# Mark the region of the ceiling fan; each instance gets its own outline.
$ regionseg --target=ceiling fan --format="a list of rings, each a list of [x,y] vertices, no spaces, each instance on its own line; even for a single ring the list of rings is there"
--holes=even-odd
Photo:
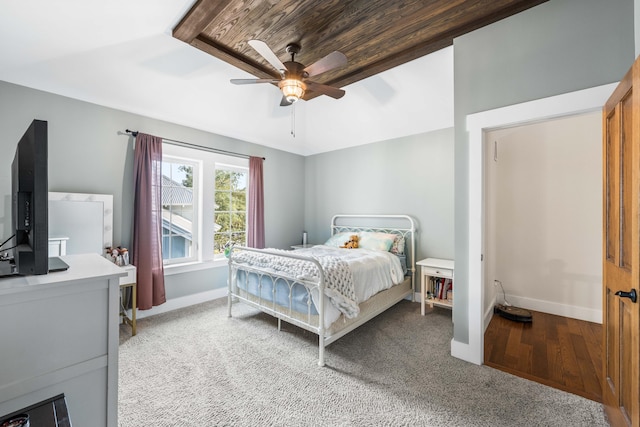
[[[300,44],[292,43],[287,46],[286,50],[291,56],[291,60],[283,63],[268,46],[265,42],[258,40],[249,40],[249,45],[255,50],[280,73],[281,79],[231,79],[231,83],[239,85],[245,84],[266,83],[277,84],[283,94],[280,106],[288,106],[301,99],[305,99],[305,95],[314,92],[326,95],[339,100],[346,92],[341,89],[307,80],[309,77],[313,77],[330,70],[347,64],[347,58],[343,53],[336,51],[332,52],[316,62],[306,67],[302,64],[295,61],[295,56],[301,49]]]

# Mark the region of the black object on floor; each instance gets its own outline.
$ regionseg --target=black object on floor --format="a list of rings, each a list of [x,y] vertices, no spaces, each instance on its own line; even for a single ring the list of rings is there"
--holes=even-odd
[[[0,426],[8,425],[12,426],[41,427],[70,427],[72,426],[67,408],[65,395],[61,394],[30,406],[22,409],[6,416],[0,416]]]
[[[497,304],[495,307],[494,312],[507,319],[520,322],[532,322],[532,313],[525,309],[517,307],[512,306],[508,306]]]

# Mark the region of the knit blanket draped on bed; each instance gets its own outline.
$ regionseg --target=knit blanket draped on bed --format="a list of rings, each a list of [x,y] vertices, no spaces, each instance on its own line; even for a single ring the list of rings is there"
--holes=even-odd
[[[321,266],[324,274],[325,294],[336,308],[342,312],[347,318],[352,318],[358,315],[360,310],[357,301],[352,273],[347,262],[338,258],[329,256],[315,256],[313,257]],[[248,251],[242,251],[233,254],[233,261],[255,267],[266,269],[273,273],[295,280],[310,280],[317,281],[320,276],[316,265],[307,261],[291,257]],[[270,249],[271,252],[291,253],[289,251]]]

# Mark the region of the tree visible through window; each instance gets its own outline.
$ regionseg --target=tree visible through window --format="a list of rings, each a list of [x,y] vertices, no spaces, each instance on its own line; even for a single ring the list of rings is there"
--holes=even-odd
[[[223,254],[225,245],[229,242],[239,245],[246,245],[247,203],[247,191],[248,171],[244,171],[237,169],[226,169],[217,165],[215,175],[215,202],[216,206],[215,221],[214,244],[214,252],[215,256]]]

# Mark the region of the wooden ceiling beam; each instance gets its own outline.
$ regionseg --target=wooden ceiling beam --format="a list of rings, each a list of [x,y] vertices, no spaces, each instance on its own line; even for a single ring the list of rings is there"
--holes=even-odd
[[[210,23],[213,19],[221,13],[228,4],[228,2],[212,0],[198,0],[176,26],[173,30],[172,35],[176,38],[190,44]]]
[[[246,43],[252,39],[259,39],[265,42],[283,62],[289,60],[285,51],[288,44],[294,42],[301,45],[302,49],[295,60],[308,66],[336,49],[348,57],[347,66],[326,72],[312,79],[316,82],[337,87],[343,87],[452,45],[455,38],[540,4],[549,0],[445,0],[425,2],[410,0],[352,0],[348,2],[341,0],[306,1],[294,0],[198,0],[172,32],[175,37],[258,78],[279,78],[279,73]]]
[[[191,45],[221,60],[237,67],[253,75],[258,78],[272,78],[279,79],[280,75],[276,70],[272,71],[228,48],[202,36],[198,36],[192,41]]]
[[[408,48],[402,51],[396,52],[377,61],[367,64],[367,66],[357,69],[333,79],[328,80],[325,84],[341,87],[354,83],[365,78],[369,77],[437,51],[444,48],[452,45],[454,39],[469,32],[473,31],[539,4],[549,0],[535,0],[533,1],[521,1],[507,9],[502,9],[493,14],[487,15],[461,26],[439,33],[437,37],[432,39],[423,41]]]

